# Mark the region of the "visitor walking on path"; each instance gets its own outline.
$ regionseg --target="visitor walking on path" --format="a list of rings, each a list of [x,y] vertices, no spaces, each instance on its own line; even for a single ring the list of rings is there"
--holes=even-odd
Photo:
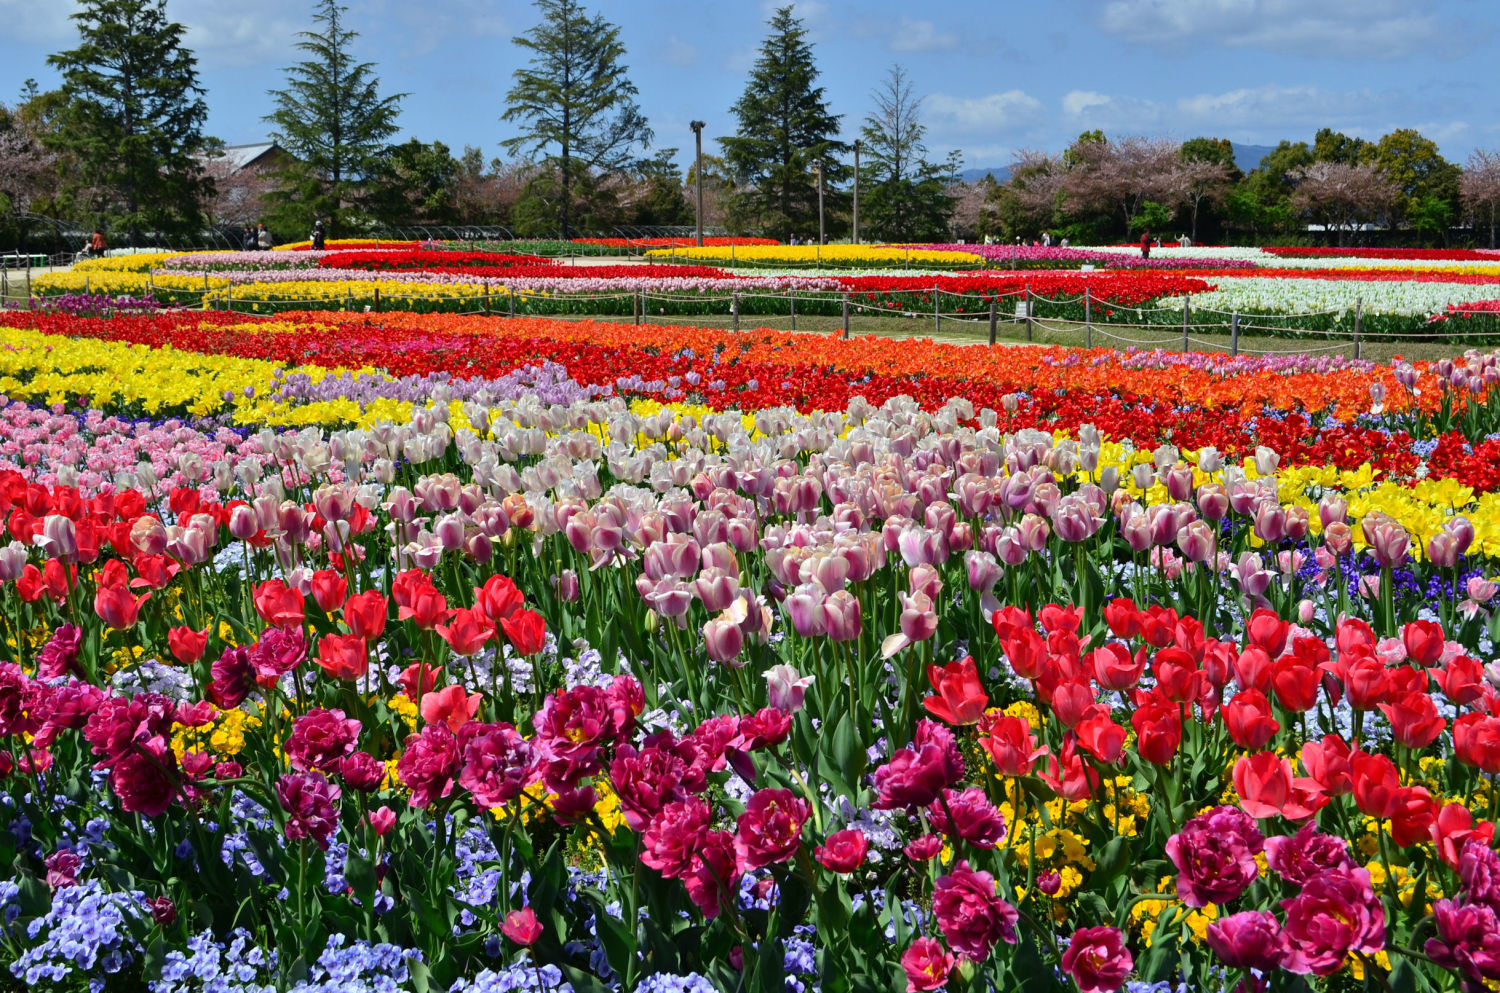
[[[314,225],[310,238],[311,246],[312,250],[321,251],[325,249],[326,239],[323,221],[317,220]]]
[[[262,250],[271,250],[273,247],[273,240],[271,234],[262,222],[258,227],[257,240],[258,247]]]
[[[1141,255],[1143,259],[1148,259],[1150,255],[1151,245],[1151,238],[1149,230],[1144,230],[1140,241]]]
[[[96,228],[93,232],[87,247],[87,251],[90,258],[101,258],[105,256],[107,249],[105,238],[102,230]]]

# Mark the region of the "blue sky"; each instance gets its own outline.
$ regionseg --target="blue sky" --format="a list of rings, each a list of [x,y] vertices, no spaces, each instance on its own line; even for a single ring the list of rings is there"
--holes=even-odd
[[[832,109],[851,138],[871,106],[870,93],[893,62],[905,65],[924,104],[932,151],[961,150],[967,167],[1004,165],[1021,148],[1059,149],[1083,129],[1098,127],[1111,134],[1213,135],[1256,145],[1305,138],[1324,125],[1372,139],[1396,127],[1417,127],[1459,162],[1474,148],[1500,148],[1500,104],[1492,98],[1500,4],[1490,0],[962,0],[917,5],[905,0],[806,0],[795,4],[808,25]],[[526,0],[348,0],[357,56],[377,63],[387,90],[408,92],[400,122],[405,136],[481,147],[488,158],[509,133],[498,117],[520,52],[509,40],[536,21]],[[595,0],[589,5],[620,25],[643,109],[656,132],[656,146],[691,151],[693,118],[709,122],[705,138],[733,133],[729,108],[741,93],[774,3],[757,0]],[[310,0],[168,0],[169,15],[187,26],[210,107],[209,131],[232,145],[264,139],[269,88],[280,84],[296,32],[309,25]],[[57,82],[44,57],[76,41],[69,0],[0,0],[5,59],[0,60],[0,100],[10,103],[28,75],[48,86]]]

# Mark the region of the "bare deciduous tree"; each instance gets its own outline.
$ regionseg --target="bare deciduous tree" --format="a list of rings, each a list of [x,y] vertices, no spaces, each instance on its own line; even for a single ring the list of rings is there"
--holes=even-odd
[[[1222,202],[1230,186],[1230,169],[1223,163],[1180,158],[1171,169],[1168,177],[1173,200],[1188,207],[1190,215],[1190,236],[1196,243],[1198,218],[1202,205]]]
[[[1070,164],[1062,184],[1063,192],[1084,207],[1120,213],[1127,228],[1147,201],[1166,203],[1172,202],[1180,160],[1177,143],[1161,137],[1132,136],[1116,141],[1080,141],[1071,146],[1068,153]]]
[[[1296,210],[1327,226],[1336,228],[1340,247],[1346,243],[1347,233],[1361,223],[1371,221],[1389,211],[1395,202],[1399,190],[1374,164],[1352,165],[1336,162],[1315,162],[1310,165],[1290,171],[1287,175],[1297,184],[1290,200]]]
[[[1475,150],[1468,159],[1460,178],[1460,195],[1466,209],[1476,225],[1487,215],[1488,227],[1488,248],[1496,249],[1496,230],[1497,210],[1500,206],[1500,152]]]
[[[46,148],[32,131],[22,114],[11,112],[0,106],[0,197],[9,202],[10,209],[17,213],[27,213],[36,201],[55,194],[57,185],[56,154]]]
[[[201,201],[200,206],[210,224],[221,226],[253,224],[264,218],[270,206],[269,195],[280,187],[274,175],[266,171],[249,168],[238,168],[226,158],[209,159],[202,168],[205,175],[213,180],[212,192]]]

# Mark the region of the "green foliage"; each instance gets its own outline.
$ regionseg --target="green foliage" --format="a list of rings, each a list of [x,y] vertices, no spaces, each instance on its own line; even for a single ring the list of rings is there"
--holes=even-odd
[[[885,86],[873,95],[877,109],[866,118],[861,131],[865,160],[860,177],[868,233],[881,241],[941,241],[947,239],[956,199],[947,190],[956,180],[960,162],[955,152],[942,165],[928,160],[925,139],[926,128],[919,119],[921,99],[913,95],[904,68],[895,65],[889,72]]]
[[[443,142],[424,143],[414,138],[402,144],[391,146],[382,153],[374,179],[374,189],[370,202],[371,213],[383,224],[452,224],[458,219],[456,202],[460,165]]]
[[[565,183],[559,161],[549,160],[528,178],[513,208],[511,228],[520,238],[544,238],[556,235],[560,218],[566,215],[574,236],[611,234],[613,226],[621,221],[616,187],[606,184],[594,173],[576,172]]]
[[[289,225],[302,232],[318,218],[326,220],[329,238],[342,237],[364,220],[364,207],[368,192],[364,180],[377,173],[387,141],[398,132],[396,122],[403,93],[381,97],[374,64],[355,62],[349,47],[358,34],[344,27],[347,8],[332,0],[322,0],[313,16],[320,29],[301,32],[296,47],[310,57],[286,70],[287,88],[270,91],[277,109],[265,119],[275,127],[271,136],[299,161],[277,174],[283,188],[272,195],[277,226]]]
[[[1141,205],[1141,209],[1130,221],[1130,229],[1133,233],[1154,232],[1160,235],[1171,225],[1176,213],[1172,207],[1148,200]]]
[[[1346,135],[1328,128],[1322,128],[1316,132],[1312,149],[1313,158],[1317,161],[1335,162],[1347,165],[1364,165],[1375,161],[1376,153],[1376,146],[1366,140]]]
[[[555,161],[558,189],[553,227],[566,239],[573,237],[578,197],[573,188],[596,191],[601,188],[587,179],[592,172],[615,172],[627,166],[632,147],[648,147],[653,135],[634,98],[637,92],[620,60],[626,55],[617,27],[598,15],[590,19],[575,0],[535,0],[543,21],[513,42],[534,54],[527,67],[515,69],[502,120],[519,124],[520,134],[501,143],[512,153],[540,153]],[[588,199],[580,201],[585,214],[598,211]]]
[[[804,25],[788,6],[777,9],[769,21],[770,33],[764,41],[743,94],[731,109],[738,122],[736,136],[720,139],[727,163],[741,189],[731,200],[731,226],[738,230],[758,230],[774,236],[808,238],[818,233],[818,182],[814,164],[821,163],[826,197],[833,200],[832,189],[848,178],[849,171],[837,158],[849,150],[838,138],[840,116],[829,113]]]
[[[1374,161],[1384,174],[1399,190],[1396,212],[1397,218],[1414,222],[1421,202],[1426,198],[1434,198],[1443,202],[1456,214],[1460,169],[1443,158],[1434,142],[1413,129],[1397,129],[1381,138],[1374,150]],[[1427,224],[1432,222],[1432,213],[1427,211]]]
[[[198,202],[211,188],[194,156],[205,144],[202,130],[207,114],[193,54],[182,45],[183,26],[167,18],[164,0],[86,0],[72,17],[80,31],[79,47],[49,56],[48,62],[62,73],[62,106],[54,105],[56,126],[44,133],[47,145],[68,157],[70,167],[64,178],[68,198],[109,217],[111,226],[133,238],[144,230],[172,235],[194,233],[202,224]],[[40,99],[32,86],[28,99]]]
[[[646,226],[684,225],[693,223],[694,213],[685,193],[683,176],[675,161],[677,148],[661,149],[653,158],[641,160],[634,169],[635,188],[628,212],[629,223]]]
[[[1232,141],[1225,138],[1195,137],[1182,143],[1179,153],[1183,160],[1205,162],[1221,165],[1228,169],[1230,182],[1238,183],[1244,177],[1235,160]]]

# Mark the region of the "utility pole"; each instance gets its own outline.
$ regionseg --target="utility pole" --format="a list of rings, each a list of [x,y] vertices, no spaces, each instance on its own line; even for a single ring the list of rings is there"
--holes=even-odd
[[[696,186],[696,243],[698,247],[702,247],[704,243],[703,230],[703,189],[701,132],[705,126],[705,122],[699,121],[691,121],[690,126],[695,135],[696,153],[695,164]]]
[[[819,246],[825,244],[824,214],[824,177],[823,162],[819,160],[813,163],[818,177],[818,209],[819,231]]]
[[[852,230],[852,241],[855,245],[860,243],[859,215],[860,152],[863,144],[860,139],[853,140],[854,164],[853,205]]]

